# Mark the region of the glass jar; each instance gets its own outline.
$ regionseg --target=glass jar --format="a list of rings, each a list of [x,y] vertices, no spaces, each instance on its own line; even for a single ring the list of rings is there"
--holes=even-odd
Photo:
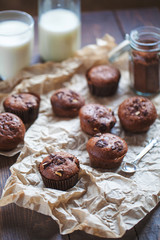
[[[137,29],[132,31],[130,35],[130,46],[131,46],[129,63],[130,69],[130,73],[131,83],[133,88],[136,92],[137,94],[142,95],[149,95],[157,93],[160,91],[160,36],[160,29],[153,27],[141,27]]]
[[[116,57],[123,53],[124,51],[129,50],[129,69],[130,73],[131,85],[132,89],[139,95],[147,96],[158,93],[160,90],[160,29],[155,27],[143,26],[131,31],[130,35],[126,35],[126,40],[119,45],[110,55],[110,61],[114,61],[115,57]]]
[[[80,16],[81,18],[80,5],[80,0],[39,0],[39,49],[40,55],[44,61],[61,61],[73,56],[76,50],[80,48],[81,42],[81,23]]]
[[[16,76],[17,73],[22,69],[30,65],[32,56],[33,49],[34,33],[34,21],[32,17],[28,14],[24,12],[12,10],[9,10],[5,11],[1,11],[0,14],[0,79],[4,80],[11,79]]]

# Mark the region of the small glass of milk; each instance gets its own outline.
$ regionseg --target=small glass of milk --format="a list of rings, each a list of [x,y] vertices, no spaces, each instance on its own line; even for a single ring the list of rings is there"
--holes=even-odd
[[[74,55],[75,51],[80,48],[81,42],[81,35],[80,4],[80,0],[39,0],[39,52],[42,59],[46,61],[61,61],[66,59]]]
[[[9,11],[1,11],[0,14],[0,76],[1,80],[9,79],[14,77],[20,70],[29,65],[31,61],[33,41],[34,37],[34,21],[32,17],[28,14],[24,12],[11,10],[7,10]]]

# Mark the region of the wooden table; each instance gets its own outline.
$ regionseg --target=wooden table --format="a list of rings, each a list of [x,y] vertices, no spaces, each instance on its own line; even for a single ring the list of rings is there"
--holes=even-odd
[[[63,236],[59,234],[58,225],[49,217],[30,210],[18,207],[14,204],[10,204],[10,205],[0,208],[0,240],[34,240],[38,239],[67,240],[100,240],[101,238],[89,235],[81,231],[78,231],[68,235]],[[92,43],[95,43],[95,39],[101,37],[106,33],[108,33],[115,37],[117,44],[123,40],[125,33],[129,33],[133,29],[139,26],[146,25],[151,25],[160,27],[160,11],[156,8],[151,8],[149,9],[143,9],[121,10],[113,11],[91,12],[82,13],[82,46]],[[120,240],[160,240],[160,203],[158,206],[133,228],[127,232]],[[17,156],[7,158],[0,156],[0,196],[6,181],[10,174],[9,167],[15,163]],[[38,53],[36,43],[33,61],[34,63],[39,61]],[[37,43],[37,37],[35,42]]]

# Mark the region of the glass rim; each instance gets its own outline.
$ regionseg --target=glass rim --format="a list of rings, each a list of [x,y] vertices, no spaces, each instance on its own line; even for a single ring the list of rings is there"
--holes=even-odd
[[[158,50],[160,47],[160,28],[152,26],[141,26],[143,27],[139,27],[131,31],[130,35],[131,45],[131,46],[135,47],[135,44],[139,46],[138,48],[140,47],[144,47],[146,46],[151,47],[155,47],[153,46],[159,45]],[[157,41],[151,43],[150,41],[150,43],[146,43],[140,42],[141,41],[135,39],[135,36],[139,36],[146,35],[146,34],[150,35],[151,37],[151,35],[157,37]],[[155,52],[155,49],[154,50]]]
[[[0,32],[0,36],[7,37],[16,36],[21,35],[25,33],[31,29],[32,29],[34,25],[34,21],[33,17],[29,14],[23,11],[13,10],[3,10],[5,11],[0,11],[0,16],[1,18],[1,15],[6,14],[17,14],[18,17],[18,15],[25,16],[30,20],[30,24],[26,24],[28,25],[28,28],[26,30],[16,34],[9,34],[11,35],[5,34],[1,34]],[[7,21],[12,20],[11,17],[7,19],[5,19],[1,21],[1,19],[0,19],[0,23],[4,21]]]

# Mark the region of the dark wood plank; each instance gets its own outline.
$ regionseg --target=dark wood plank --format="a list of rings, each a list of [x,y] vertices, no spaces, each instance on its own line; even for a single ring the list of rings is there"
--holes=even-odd
[[[70,240],[113,240],[113,237],[112,239],[110,238],[102,238],[98,237],[88,234],[87,234],[83,231],[75,231],[74,233],[70,234]],[[125,235],[121,238],[117,238],[117,240],[138,240],[136,236],[136,233],[133,227],[130,231],[127,231]]]
[[[120,30],[117,25],[117,23],[113,14],[111,11],[103,11],[99,12],[92,12],[91,14],[87,13],[82,13],[82,46],[84,46],[88,44],[91,44],[96,42],[96,38],[100,38],[102,37],[107,33],[113,36],[116,40],[118,42],[122,41],[122,35]]]
[[[29,239],[35,240],[42,239],[65,240],[69,240],[68,235],[60,235],[58,226],[55,221],[54,221],[49,217],[33,211],[19,207],[14,204],[11,204],[7,206],[2,208],[1,209],[1,216],[0,221],[2,220],[4,222],[0,222],[0,225],[1,225],[3,230],[1,233],[1,240],[7,240],[11,239],[16,240],[31,240]]]
[[[160,204],[158,204],[156,208],[143,219],[140,223],[135,226],[136,231],[139,237],[139,240],[160,240]]]
[[[141,26],[153,26],[160,27],[160,12],[158,8],[148,8],[144,9],[128,9],[127,11],[123,10],[119,10],[115,11],[115,16],[117,20],[119,26],[124,36],[126,33],[130,33],[131,30]]]
[[[120,9],[135,8],[154,7],[152,6],[160,7],[160,1],[158,0],[136,0],[132,1],[126,0],[113,0],[109,1],[103,0],[94,1],[94,3],[93,4],[93,0],[81,0],[82,6],[82,10],[85,11],[97,11],[106,9]]]
[[[8,157],[0,156],[0,196],[1,196],[3,188],[6,182],[6,181],[10,175],[10,169],[9,171],[10,166],[14,164],[15,163],[18,156],[18,154],[13,157]]]
[[[81,0],[81,5],[82,11],[98,11],[112,9],[122,9],[140,7],[151,7],[155,6],[160,7],[160,1],[158,0],[136,0],[132,1],[124,0],[111,0],[113,1],[101,0],[96,1],[90,0]],[[26,0],[24,5],[24,1],[20,0],[13,0],[11,1],[1,0],[0,9],[0,11],[5,10],[12,9],[16,9],[21,11],[25,11],[32,15],[37,15],[38,11],[37,2],[37,0]]]

